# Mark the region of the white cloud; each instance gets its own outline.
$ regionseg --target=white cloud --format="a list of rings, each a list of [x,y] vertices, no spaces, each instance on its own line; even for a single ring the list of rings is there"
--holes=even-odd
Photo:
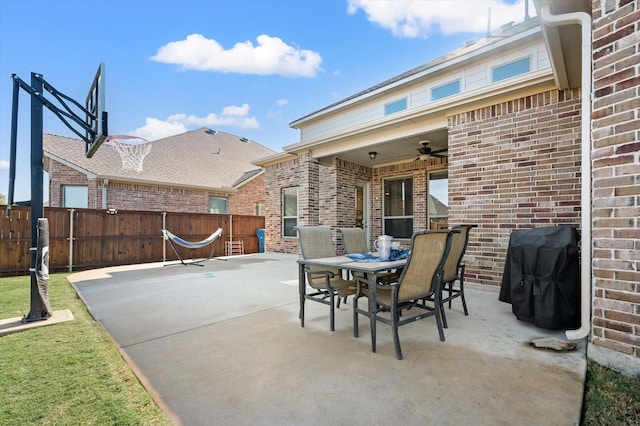
[[[431,33],[438,32],[448,36],[457,33],[486,32],[489,6],[491,10],[491,31],[511,21],[518,22],[524,20],[525,12],[524,0],[518,0],[514,3],[510,4],[500,0],[348,0],[348,14],[356,14],[360,8],[366,13],[368,20],[391,32],[394,36],[407,38],[426,37]],[[535,9],[531,3],[528,11],[530,16],[535,16]]]
[[[180,114],[175,114],[171,115],[164,120],[148,117],[144,126],[140,127],[129,133],[131,135],[138,136],[152,141],[182,133],[195,128],[204,127],[235,127],[245,129],[258,129],[260,126],[256,118],[249,116],[250,106],[246,103],[240,106],[230,106],[224,107],[221,114],[211,113],[203,117],[198,117],[194,115]]]
[[[4,160],[0,160],[0,170],[8,170],[10,167],[10,163],[8,161]]]
[[[183,40],[171,42],[159,48],[156,54],[150,58],[155,61],[180,65],[182,69],[202,71],[230,72],[263,75],[280,75],[286,77],[315,77],[320,70],[321,56],[314,51],[292,47],[283,42],[280,38],[263,35],[257,36],[257,45],[253,45],[251,41],[237,43],[230,49],[225,50],[216,40],[206,38],[200,34],[191,34]]]
[[[286,99],[279,99],[276,101],[276,105],[281,106],[287,105],[290,102]]]

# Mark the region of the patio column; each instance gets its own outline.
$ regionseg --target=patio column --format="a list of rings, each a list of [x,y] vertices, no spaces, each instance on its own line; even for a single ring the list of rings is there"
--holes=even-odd
[[[299,207],[298,218],[298,226],[313,226],[319,224],[319,212],[320,208],[319,201],[320,184],[319,179],[319,163],[313,159],[309,153],[299,156],[299,184],[298,203]]]

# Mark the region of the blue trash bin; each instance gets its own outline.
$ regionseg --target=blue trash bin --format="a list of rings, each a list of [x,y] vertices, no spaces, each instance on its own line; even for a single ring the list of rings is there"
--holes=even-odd
[[[257,237],[259,242],[259,252],[264,254],[265,250],[265,236],[266,234],[265,229],[258,229],[256,232]]]

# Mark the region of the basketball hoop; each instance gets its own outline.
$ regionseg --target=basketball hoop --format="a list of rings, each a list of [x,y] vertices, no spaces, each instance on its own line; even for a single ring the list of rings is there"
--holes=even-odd
[[[112,147],[120,154],[122,161],[122,170],[134,170],[138,172],[144,171],[142,167],[144,158],[151,151],[151,142],[143,138],[134,136],[124,135],[111,135],[106,138],[104,144]]]

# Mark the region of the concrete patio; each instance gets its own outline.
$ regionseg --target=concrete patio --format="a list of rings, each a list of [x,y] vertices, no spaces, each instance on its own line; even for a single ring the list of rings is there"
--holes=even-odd
[[[449,328],[445,330],[446,342],[439,341],[434,317],[400,327],[404,360],[396,360],[389,326],[379,323],[377,353],[372,353],[368,321],[360,320],[360,338],[353,338],[351,300],[336,311],[336,332],[329,332],[328,306],[307,302],[305,328],[301,328],[298,317],[297,256],[273,253],[264,253],[205,262],[203,267],[155,264],[111,268],[75,273],[68,277],[93,315],[111,335],[119,349],[161,407],[173,417],[178,425],[370,425],[374,424],[575,425],[580,421],[586,366],[586,340],[579,341],[577,351],[563,352],[535,349],[528,343],[533,339],[547,337],[565,338],[563,333],[546,330],[516,320],[509,305],[498,301],[498,290],[469,286],[466,292],[470,315],[464,317],[459,299],[447,313]]]

